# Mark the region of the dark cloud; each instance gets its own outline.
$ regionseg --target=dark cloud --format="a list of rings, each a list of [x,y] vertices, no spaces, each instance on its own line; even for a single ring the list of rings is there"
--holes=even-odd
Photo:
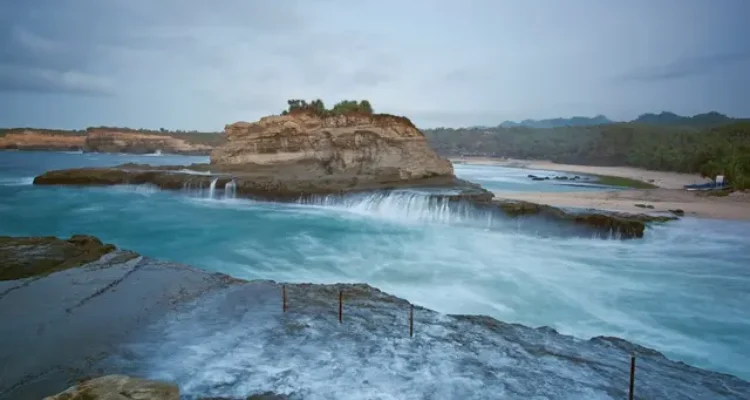
[[[618,80],[625,81],[631,81],[650,82],[671,80],[709,73],[719,68],[750,60],[750,50],[743,51],[702,56],[683,59],[666,65],[649,67],[638,69],[619,77]]]
[[[61,93],[95,96],[107,96],[113,94],[112,83],[106,78],[73,71],[63,72],[47,69],[29,68],[20,68],[12,66],[0,65],[0,92]]]

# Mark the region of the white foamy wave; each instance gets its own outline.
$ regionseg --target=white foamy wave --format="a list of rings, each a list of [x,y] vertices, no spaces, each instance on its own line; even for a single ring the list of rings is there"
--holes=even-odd
[[[21,178],[0,178],[0,186],[24,186],[33,184],[34,177],[25,177]]]
[[[113,189],[128,192],[132,192],[148,196],[161,191],[161,189],[157,186],[149,184],[131,185],[125,184],[127,185],[116,185],[112,187]]]
[[[152,153],[148,154],[144,154],[144,156],[161,156],[163,155],[161,150],[159,149]]]
[[[490,212],[481,211],[466,203],[453,203],[445,199],[412,191],[398,191],[387,193],[377,193],[344,197],[336,196],[328,196],[310,200],[302,200],[302,204],[338,210],[359,215],[403,223],[434,223],[452,225],[469,225],[489,228],[502,222]]]
[[[198,175],[207,176],[212,175],[211,171],[198,171],[187,169],[181,169],[173,172],[194,175]]]

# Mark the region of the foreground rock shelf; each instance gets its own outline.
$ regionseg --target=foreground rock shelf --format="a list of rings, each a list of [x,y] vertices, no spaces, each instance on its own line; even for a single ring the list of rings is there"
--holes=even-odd
[[[69,239],[0,237],[0,257],[5,276],[26,278],[0,280],[0,320],[13,322],[0,324],[0,361],[5,367],[0,384],[0,399],[38,399],[61,392],[83,380],[115,374],[126,375],[98,379],[73,388],[67,393],[131,393],[143,389],[162,394],[151,399],[174,399],[178,389],[184,399],[216,398],[241,399],[256,395],[258,399],[350,398],[353,393],[378,393],[401,398],[423,398],[431,396],[474,399],[579,398],[626,399],[630,353],[638,356],[637,398],[690,399],[750,399],[750,383],[732,376],[708,371],[669,360],[658,352],[617,338],[604,337],[582,340],[559,334],[549,327],[532,328],[480,316],[446,315],[415,306],[415,335],[408,337],[408,302],[363,284],[312,285],[286,283],[287,313],[281,307],[281,284],[269,281],[246,281],[169,262],[156,260],[104,244],[96,238],[79,235]],[[105,255],[93,261],[70,249],[82,244]],[[337,317],[338,291],[344,292],[344,321],[340,324]]]

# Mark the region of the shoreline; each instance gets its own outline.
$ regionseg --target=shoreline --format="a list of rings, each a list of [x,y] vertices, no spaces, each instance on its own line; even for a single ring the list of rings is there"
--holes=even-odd
[[[510,200],[530,202],[565,208],[593,209],[632,214],[672,214],[671,210],[682,210],[685,216],[726,220],[750,221],[750,194],[744,193],[722,197],[701,196],[689,191],[670,189],[647,189],[641,190],[625,190],[594,192],[530,192],[494,191],[497,200]]]
[[[642,182],[666,189],[683,189],[684,185],[704,183],[711,181],[699,175],[664,171],[655,171],[632,167],[620,167],[566,164],[558,164],[550,161],[538,160],[505,159],[486,157],[449,157],[450,162],[454,162],[481,165],[493,165],[513,168],[541,170],[600,176],[624,178]]]
[[[558,164],[549,161],[531,160],[503,159],[486,157],[452,157],[449,161],[477,165],[493,165],[514,168],[544,170],[586,175],[616,177],[649,183],[659,187],[654,189],[630,189],[595,192],[574,191],[570,192],[543,192],[493,191],[496,200],[524,201],[556,207],[599,210],[631,214],[674,215],[670,210],[683,210],[684,216],[725,220],[750,221],[750,193],[736,192],[726,196],[709,196],[704,192],[695,192],[683,190],[684,185],[707,182],[708,179],[692,174],[648,170],[630,167],[613,167],[582,165]]]

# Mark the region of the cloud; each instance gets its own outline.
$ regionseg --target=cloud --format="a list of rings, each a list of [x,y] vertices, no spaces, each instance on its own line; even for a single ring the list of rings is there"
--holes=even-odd
[[[49,69],[35,68],[21,68],[13,66],[0,65],[0,92],[58,93],[97,96],[108,96],[113,94],[113,83],[106,78],[75,71],[67,71],[63,72]]]
[[[107,124],[190,129],[221,126],[235,119],[250,120],[281,109],[289,98],[320,98],[329,104],[346,98],[369,99],[377,110],[410,116],[423,126],[495,124],[507,119],[542,118],[603,113],[614,119],[628,119],[646,111],[668,109],[682,113],[716,109],[727,112],[750,112],[741,69],[744,58],[741,39],[750,34],[742,9],[747,2],[726,2],[716,6],[696,0],[677,8],[669,1],[600,2],[591,0],[520,2],[433,0],[358,2],[339,0],[222,0],[221,7],[201,0],[77,0],[69,3],[52,0],[5,0],[0,9],[0,120],[50,119],[29,102],[87,104],[89,95],[110,95],[106,102],[96,102],[98,119]],[[67,125],[90,119],[86,113],[71,111],[62,117]],[[2,105],[12,104],[23,114],[12,119]],[[621,82],[656,82],[668,79],[669,85],[625,85]],[[17,91],[34,91],[37,95],[12,97]]]
[[[699,56],[695,57],[685,58],[665,65],[637,68],[626,74],[619,76],[617,80],[628,81],[652,82],[679,79],[709,73],[721,68],[744,62],[750,60],[750,50]]]

